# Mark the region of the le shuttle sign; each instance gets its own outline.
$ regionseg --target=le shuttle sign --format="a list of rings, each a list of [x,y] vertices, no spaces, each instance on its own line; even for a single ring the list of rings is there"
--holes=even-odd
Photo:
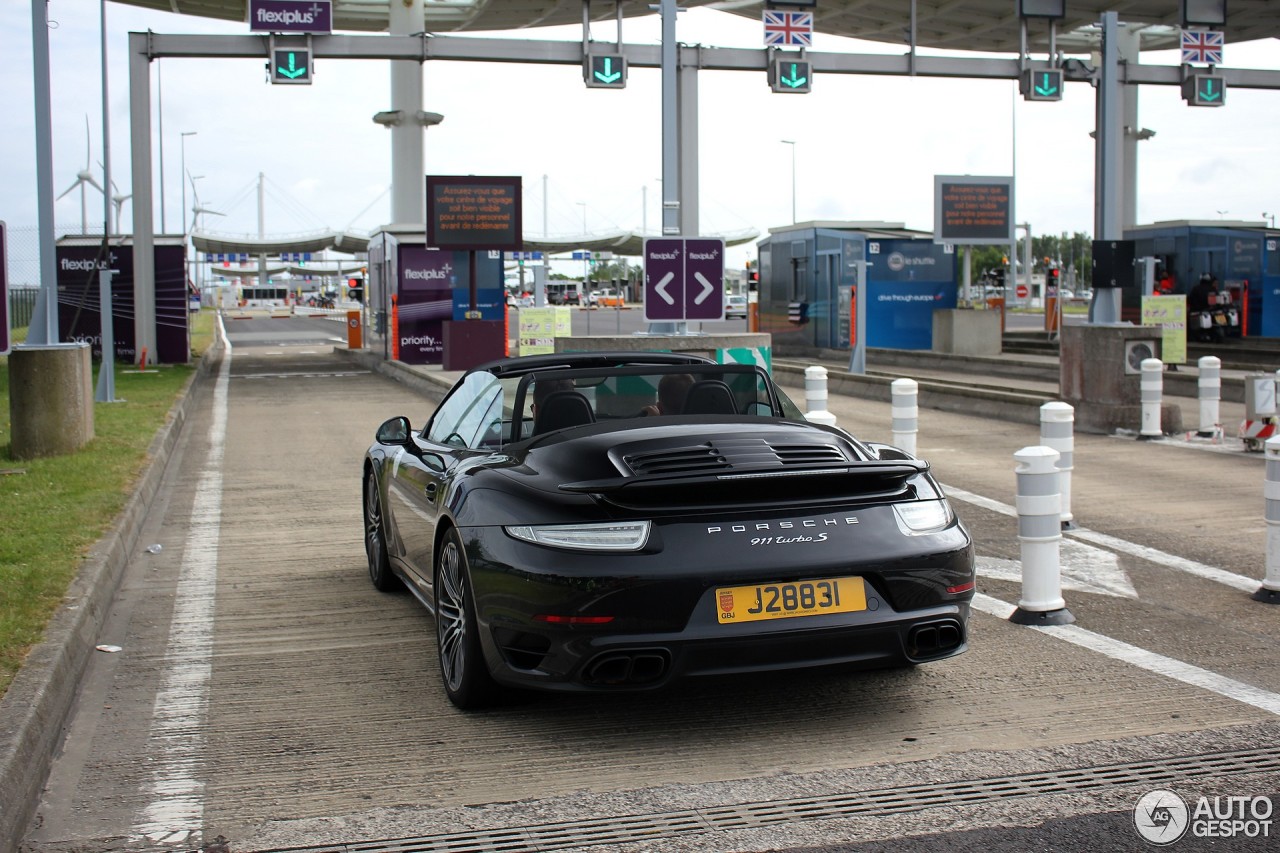
[[[719,239],[689,238],[646,239],[644,246],[645,276],[645,321],[723,320],[724,241]]]

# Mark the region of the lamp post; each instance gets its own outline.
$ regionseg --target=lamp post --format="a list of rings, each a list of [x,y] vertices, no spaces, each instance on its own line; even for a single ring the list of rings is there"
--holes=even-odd
[[[791,145],[791,166],[792,188],[792,221],[794,225],[797,221],[796,212],[796,142],[792,140],[779,140],[784,144]]]
[[[182,190],[182,205],[184,248],[185,248],[187,236],[185,191],[187,176],[187,172],[185,168],[185,139],[189,136],[196,135],[197,132],[181,132],[181,166],[182,176],[181,180]]]
[[[194,201],[193,207],[193,216],[191,224],[191,232],[186,231],[185,182],[183,199],[184,211],[184,251],[191,233],[198,227],[198,216],[194,211],[200,207],[195,181],[206,177],[202,175],[190,175],[184,171],[184,175],[191,183]],[[187,276],[189,283],[193,281],[191,273],[191,265],[199,263],[192,239],[192,257],[188,264]],[[199,266],[197,265],[195,269],[198,278]],[[194,282],[198,288],[199,281]]]
[[[586,251],[584,246],[584,269],[583,286],[584,290],[587,288],[589,280],[589,268],[590,264],[589,255],[589,251]],[[585,202],[576,202],[577,205],[582,207],[584,244],[585,244],[587,232],[587,206]]]

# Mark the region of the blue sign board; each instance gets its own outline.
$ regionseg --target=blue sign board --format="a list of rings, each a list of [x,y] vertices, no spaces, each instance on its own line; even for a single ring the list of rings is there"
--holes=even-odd
[[[284,33],[330,33],[332,29],[332,8],[330,0],[249,0],[249,22],[251,32]]]

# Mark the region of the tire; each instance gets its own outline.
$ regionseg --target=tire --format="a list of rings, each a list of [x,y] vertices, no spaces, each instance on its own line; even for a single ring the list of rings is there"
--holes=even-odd
[[[475,710],[493,703],[498,696],[498,689],[486,666],[480,642],[472,589],[461,539],[456,529],[449,528],[437,554],[434,586],[438,649],[442,680],[448,699],[461,710]]]
[[[387,592],[396,590],[402,585],[391,569],[385,534],[385,525],[382,512],[380,492],[376,476],[371,471],[365,477],[364,500],[364,511],[365,545],[370,579],[374,587],[380,591]]]

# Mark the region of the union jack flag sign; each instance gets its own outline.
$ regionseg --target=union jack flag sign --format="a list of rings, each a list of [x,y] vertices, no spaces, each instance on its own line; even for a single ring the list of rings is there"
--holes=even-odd
[[[1185,64],[1194,63],[1201,63],[1211,65],[1221,65],[1223,61],[1224,35],[1221,31],[1200,30],[1181,30],[1181,62]]]
[[[813,12],[776,11],[766,10],[761,13],[764,27],[764,45],[769,46],[812,46]]]

